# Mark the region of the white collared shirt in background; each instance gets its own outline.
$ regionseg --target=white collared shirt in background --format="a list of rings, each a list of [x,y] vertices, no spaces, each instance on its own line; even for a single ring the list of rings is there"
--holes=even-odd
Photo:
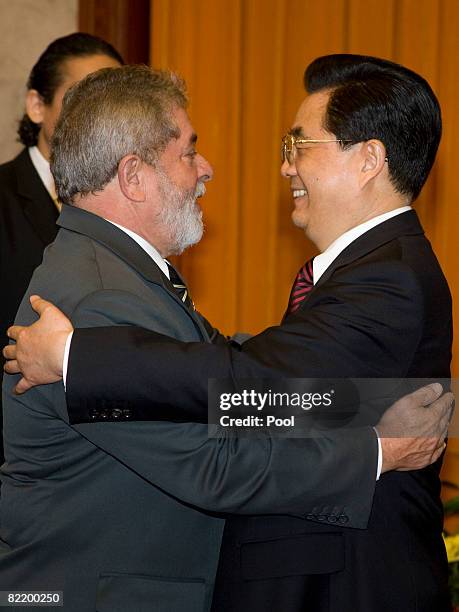
[[[33,146],[28,149],[29,155],[32,163],[48,193],[55,202],[57,201],[57,197],[54,180],[50,170],[50,164],[45,158],[39,150],[37,146]]]

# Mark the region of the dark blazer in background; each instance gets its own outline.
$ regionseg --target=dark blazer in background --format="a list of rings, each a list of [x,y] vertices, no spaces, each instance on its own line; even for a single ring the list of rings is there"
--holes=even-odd
[[[24,149],[16,158],[0,166],[0,286],[1,290],[0,311],[0,342],[2,346],[7,343],[6,330],[12,324],[23,295],[27,288],[34,270],[41,262],[44,248],[55,239],[57,231],[56,220],[58,216],[56,207],[32,163],[28,150]],[[3,442],[1,442],[0,463],[3,456]]]
[[[189,415],[205,418],[208,378],[268,378],[280,375],[297,377],[422,378],[449,378],[452,334],[451,298],[446,281],[414,211],[408,211],[378,225],[350,244],[324,273],[296,314],[287,316],[281,326],[271,328],[244,343],[241,347],[173,343],[143,330],[121,329],[76,330],[72,344],[68,375],[68,403],[70,419],[78,419],[82,401],[101,402],[130,401],[134,411],[156,418]],[[367,531],[343,528],[318,506],[308,517],[316,522],[286,517],[235,518],[227,520],[214,601],[215,612],[278,612],[449,612],[446,556],[441,536],[442,524],[439,472],[439,462],[421,471],[384,473],[377,484]],[[337,463],[333,484],[343,483],[353,468],[353,458]],[[321,465],[319,460],[310,464],[321,475]],[[325,491],[330,485],[324,477],[321,485]]]
[[[208,438],[207,426],[192,423],[136,422],[131,407],[122,401],[92,409],[89,422],[76,425],[68,423],[63,383],[38,387],[19,397],[12,390],[18,376],[4,377],[4,428],[6,461],[2,468],[0,564],[0,590],[63,590],[65,611],[205,612],[209,611],[224,522],[210,512],[261,514],[269,512],[303,516],[320,497],[303,442],[264,438],[239,440]],[[36,292],[58,304],[71,318],[76,326],[139,325],[168,334],[183,341],[210,342],[206,325],[198,313],[187,308],[151,258],[127,234],[101,218],[77,208],[65,207],[58,222],[62,228],[53,244],[46,250],[43,264],[35,271],[28,293]],[[351,441],[355,459],[354,493],[362,499],[363,515],[369,512],[374,485],[367,463],[376,469],[376,441],[373,432]],[[19,324],[29,324],[36,318],[25,296],[16,319]],[[343,515],[347,509],[345,494],[335,512]],[[336,462],[332,456],[327,462],[330,479]]]
[[[32,164],[28,150],[24,149],[15,159],[0,166],[0,210],[1,282],[2,294],[0,314],[0,333],[3,341],[7,328],[12,324],[23,295],[30,281],[34,269],[41,263],[44,248],[54,240],[58,230],[56,223],[58,212],[53,201]]]

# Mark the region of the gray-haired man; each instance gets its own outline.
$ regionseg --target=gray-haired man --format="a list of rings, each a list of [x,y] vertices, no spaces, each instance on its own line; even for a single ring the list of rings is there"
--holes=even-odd
[[[129,405],[121,402],[105,411],[89,407],[89,422],[69,422],[62,383],[38,387],[19,397],[12,392],[18,377],[8,377],[5,386],[5,446],[7,462],[3,468],[1,536],[5,547],[0,559],[0,590],[63,590],[65,610],[201,611],[209,609],[224,521],[208,511],[248,514],[274,513],[307,516],[317,507],[333,507],[350,527],[364,527],[371,509],[378,458],[378,443],[372,428],[357,430],[351,440],[333,432],[320,440],[207,439],[207,428],[199,424],[132,421]],[[139,67],[126,67],[97,73],[76,86],[67,96],[55,136],[52,166],[60,199],[67,203],[60,219],[61,231],[34,276],[28,294],[39,293],[57,303],[77,326],[134,325],[162,332],[183,341],[218,342],[218,335],[175,289],[176,274],[163,259],[199,240],[202,232],[201,214],[195,199],[213,174],[208,162],[195,150],[196,136],[186,113],[186,96],[182,82],[170,74]],[[441,453],[451,397],[435,404],[425,426],[435,439],[414,459],[410,442],[383,440],[385,469],[422,467]],[[438,395],[438,389],[430,388],[395,405],[395,419],[405,418]],[[29,325],[35,317],[25,298],[16,322]],[[336,465],[353,465],[336,480]],[[430,425],[437,420],[440,424],[438,433]]]

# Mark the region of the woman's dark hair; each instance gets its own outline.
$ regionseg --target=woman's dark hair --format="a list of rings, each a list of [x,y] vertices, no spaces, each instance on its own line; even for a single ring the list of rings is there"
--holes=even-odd
[[[45,104],[51,104],[56,90],[62,82],[63,76],[61,68],[63,63],[70,58],[97,55],[106,55],[124,65],[123,58],[112,45],[100,38],[90,34],[77,32],[54,40],[44,51],[32,69],[27,82],[27,89],[37,90]],[[19,141],[26,146],[33,146],[37,144],[40,126],[32,121],[25,113],[19,124],[18,131]]]
[[[317,58],[307,67],[304,77],[305,87],[308,93],[331,89],[330,96],[325,114],[324,127],[338,139],[347,140],[356,143],[376,138],[385,145],[390,179],[399,193],[408,195],[415,200],[426,180],[433,164],[441,137],[442,126],[440,106],[436,97],[426,80],[413,71],[390,61],[374,57],[348,54],[337,54]],[[343,148],[353,145],[344,143]]]

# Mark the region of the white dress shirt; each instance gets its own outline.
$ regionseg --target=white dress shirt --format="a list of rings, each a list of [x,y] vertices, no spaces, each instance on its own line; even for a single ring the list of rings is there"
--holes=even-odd
[[[54,180],[50,170],[50,164],[45,158],[39,150],[37,146],[32,146],[28,150],[31,161],[43,184],[47,190],[53,201],[57,202],[57,197]]]

